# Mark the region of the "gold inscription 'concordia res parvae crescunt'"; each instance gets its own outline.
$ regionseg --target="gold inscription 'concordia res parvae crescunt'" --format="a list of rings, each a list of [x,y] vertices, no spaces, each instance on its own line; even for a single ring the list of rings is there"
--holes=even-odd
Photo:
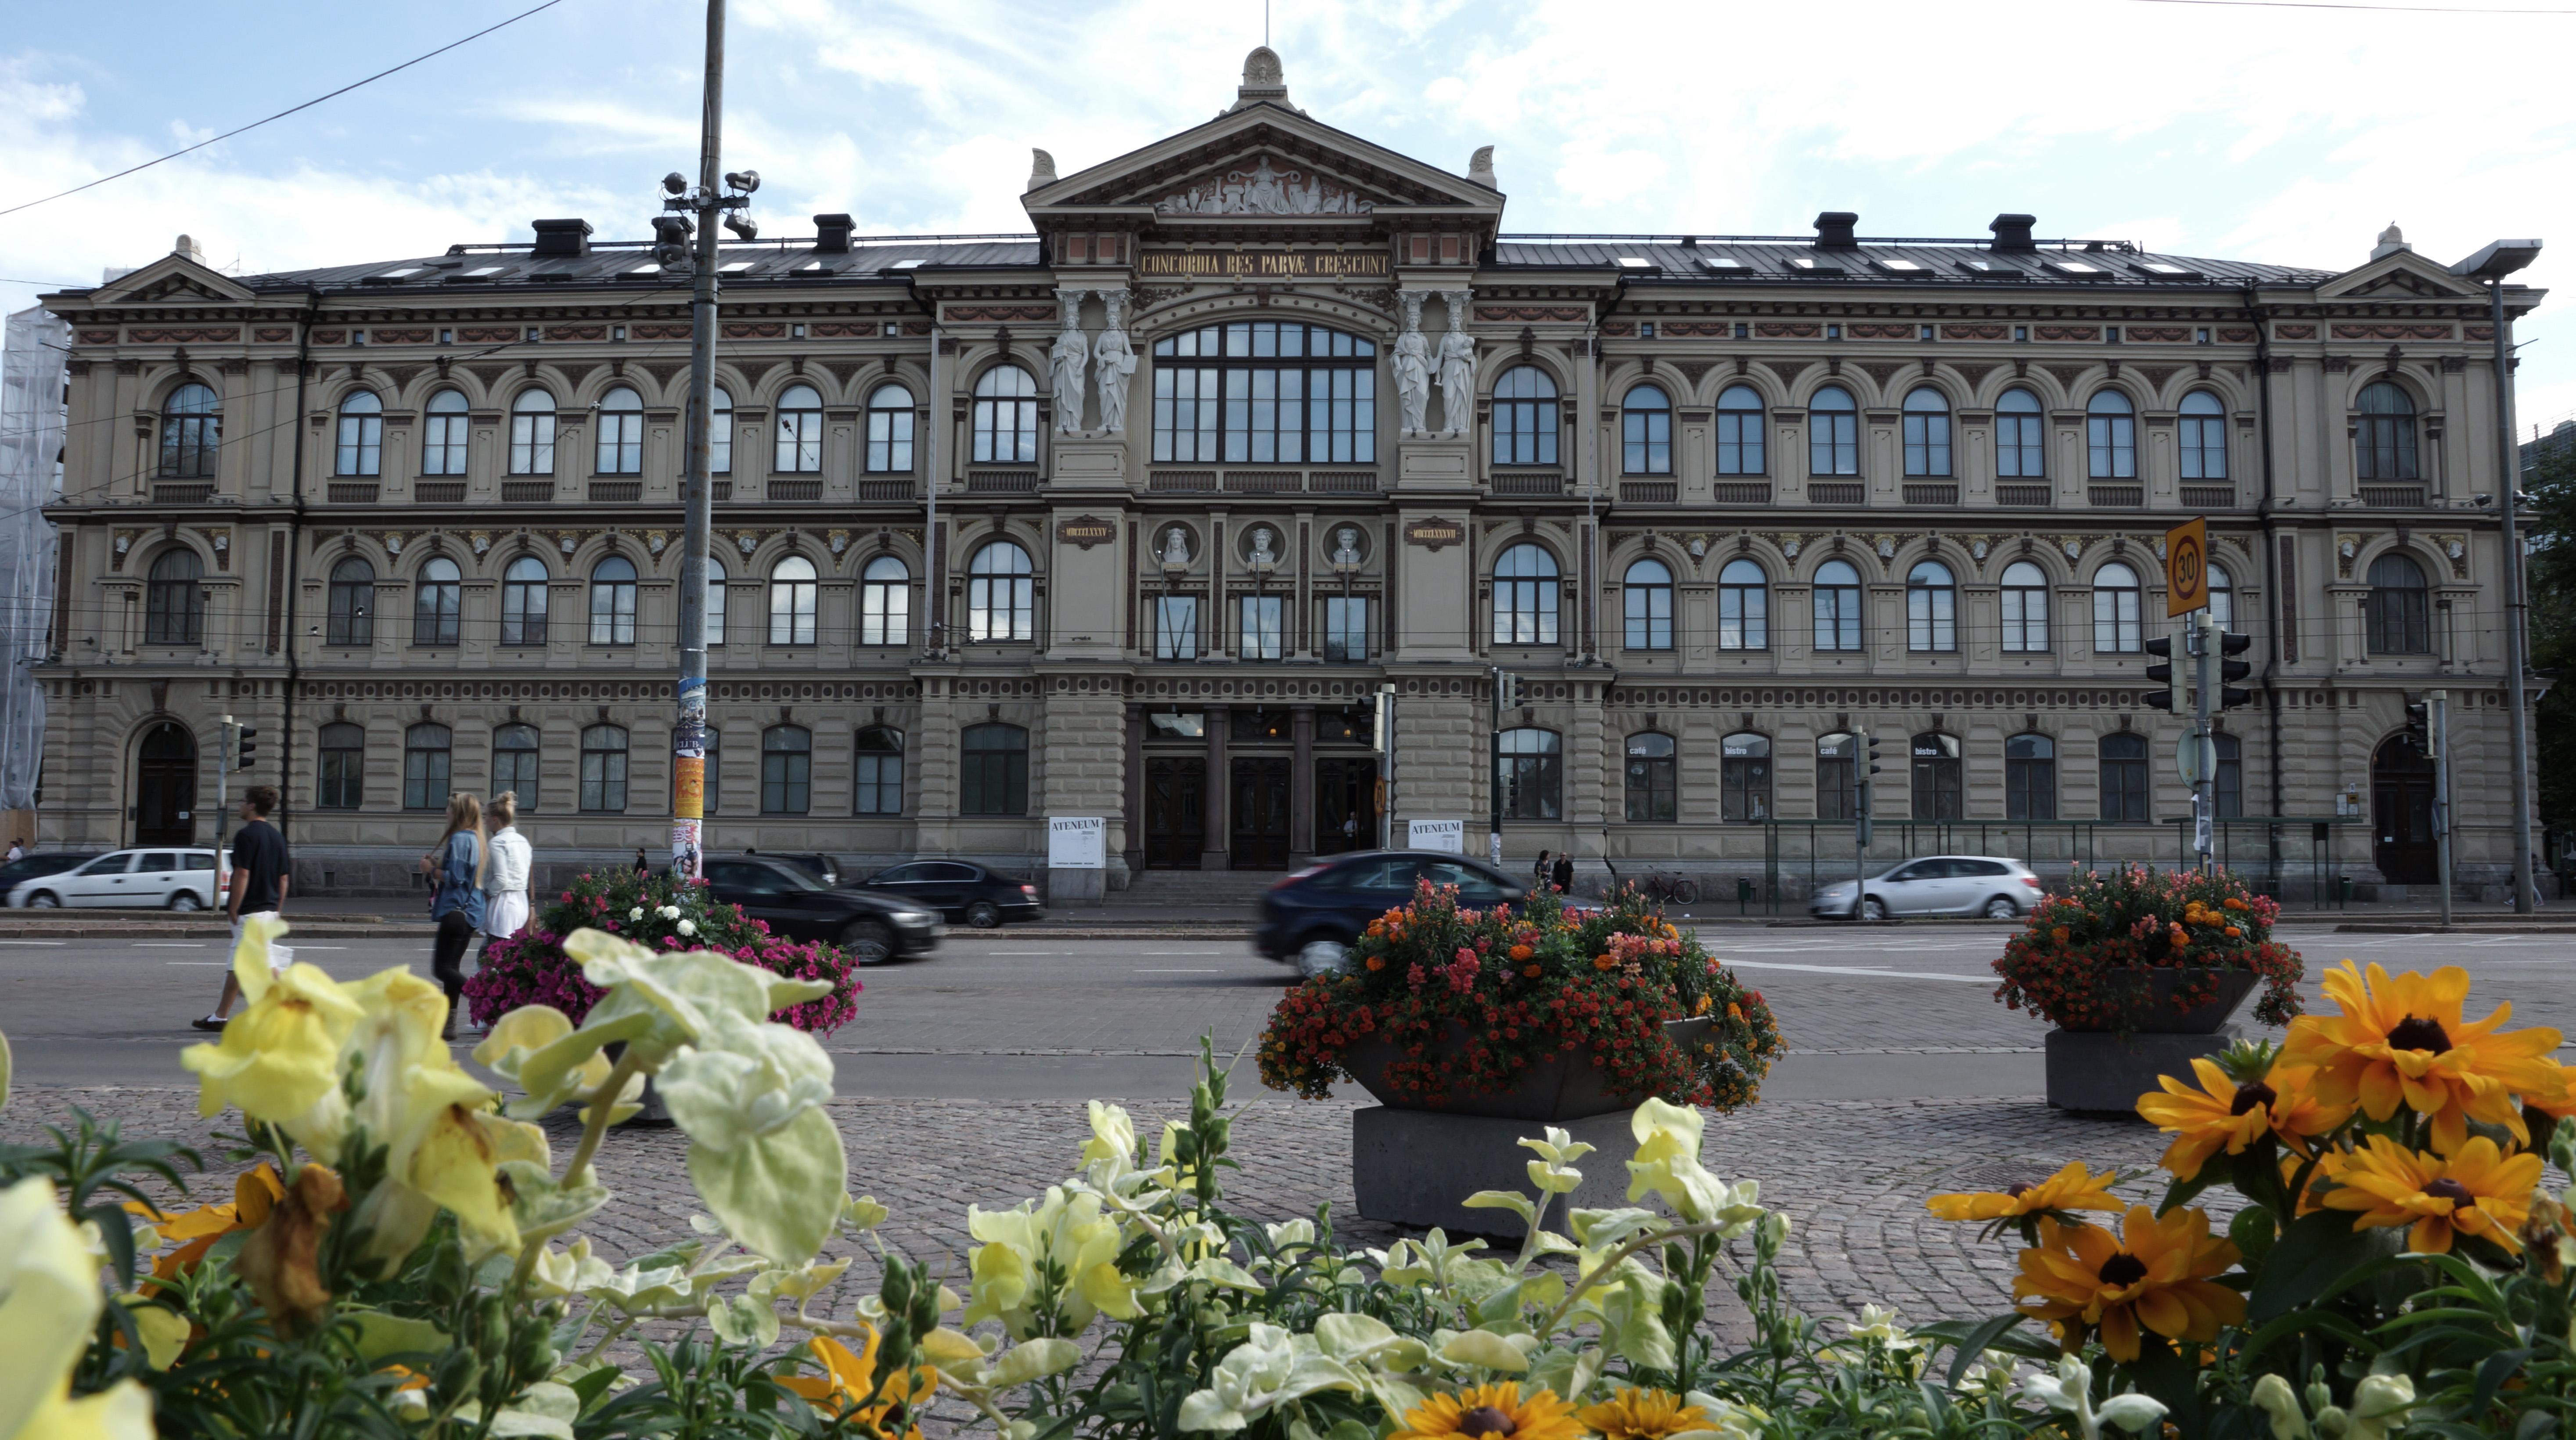
[[[1390,256],[1384,252],[1358,253],[1319,251],[1178,251],[1146,252],[1139,257],[1139,274],[1148,277],[1256,278],[1271,279],[1329,279],[1391,276]]]

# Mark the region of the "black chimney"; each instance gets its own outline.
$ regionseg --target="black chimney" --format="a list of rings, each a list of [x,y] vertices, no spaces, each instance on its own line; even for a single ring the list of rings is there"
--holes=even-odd
[[[2033,237],[2034,216],[2027,214],[2008,214],[1998,214],[1989,226],[1993,237],[1989,249],[1998,252],[2030,252],[2036,249]]]
[[[855,223],[851,215],[843,214],[819,214],[812,217],[817,227],[816,252],[826,254],[849,254]]]
[[[1815,224],[1817,232],[1814,244],[1817,249],[1858,249],[1855,233],[1858,216],[1855,212],[1823,212],[1816,217]]]
[[[543,219],[532,222],[535,238],[532,254],[541,257],[580,257],[590,254],[589,238],[594,231],[586,219]]]

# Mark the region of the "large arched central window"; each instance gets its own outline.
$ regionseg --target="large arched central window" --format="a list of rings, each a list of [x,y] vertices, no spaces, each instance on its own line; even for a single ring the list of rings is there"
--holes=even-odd
[[[2129,480],[2137,476],[2134,409],[2126,395],[2115,389],[2104,389],[2093,396],[2087,407],[2089,477],[2094,480]]]
[[[1642,384],[1630,388],[1623,403],[1623,472],[1629,474],[1671,474],[1671,440],[1672,408],[1669,398],[1658,385]]]
[[[1670,571],[1661,561],[1643,558],[1628,567],[1624,588],[1625,624],[1625,648],[1632,650],[1669,650],[1674,648],[1673,621],[1674,580]]]
[[[1957,592],[1954,576],[1945,564],[1928,559],[1915,565],[1908,575],[1908,649],[1915,652],[1950,652],[1958,649],[1956,620]]]
[[[163,406],[159,474],[166,478],[208,478],[214,476],[220,449],[221,409],[215,392],[204,384],[192,382],[176,388]]]
[[[2040,403],[2030,391],[2017,388],[2005,391],[1996,404],[1996,424],[1997,476],[2006,479],[2042,479],[2046,476],[2045,457],[2044,416]]]
[[[375,599],[375,573],[369,560],[353,554],[335,563],[330,574],[325,644],[333,646],[364,646],[373,644],[372,628]]]
[[[1493,421],[1493,463],[1500,465],[1554,465],[1558,463],[1559,391],[1547,372],[1533,365],[1518,365],[1505,372],[1498,380],[1494,392]]]
[[[974,389],[973,418],[973,460],[978,463],[1034,463],[1037,449],[1036,382],[1028,371],[1012,363],[994,366],[977,379]],[[1079,397],[1068,397],[1064,403],[1078,403]]]
[[[596,472],[605,475],[633,475],[642,473],[643,409],[640,397],[634,389],[621,385],[611,389],[599,402],[597,418]]]
[[[1946,397],[1938,390],[1925,385],[1912,391],[1904,401],[1903,426],[1906,476],[1913,478],[1946,479],[1952,475],[1951,418]]]
[[[1015,543],[996,540],[981,547],[970,562],[968,592],[969,641],[1026,641],[1033,638],[1033,567],[1028,553]]]
[[[1511,546],[1501,555],[1494,570],[1493,643],[1507,645],[1550,645],[1558,643],[1559,571],[1554,558],[1539,545],[1524,543]]]
[[[1159,462],[1276,464],[1374,464],[1376,345],[1365,338],[1325,327],[1285,321],[1240,321],[1207,326],[1158,340],[1154,345],[1154,459]]]
[[[1857,407],[1850,394],[1838,386],[1827,386],[1814,393],[1809,405],[1810,472],[1817,476],[1858,476]]]
[[[821,397],[814,387],[801,383],[789,386],[778,398],[774,424],[775,444],[773,471],[781,473],[814,473],[822,469],[823,413]]]
[[[203,572],[201,559],[192,549],[171,548],[154,560],[148,575],[146,605],[146,644],[192,646],[202,643],[205,601],[200,586]]]
[[[1726,563],[1719,575],[1719,649],[1724,650],[1767,650],[1767,576],[1760,564],[1748,558],[1739,558]]]
[[[909,473],[914,469],[914,404],[909,391],[900,385],[886,384],[875,389],[868,400],[865,469],[872,473]]]
[[[1516,728],[1503,731],[1499,738],[1497,783],[1502,800],[1502,818],[1514,820],[1557,820],[1561,814],[1561,741],[1556,731],[1536,728]]]
[[[1720,394],[1716,410],[1717,438],[1717,474],[1724,476],[1758,476],[1766,474],[1765,421],[1761,396],[1748,385],[1733,385]]]
[[[812,645],[817,641],[818,577],[812,560],[792,554],[780,560],[773,568],[769,590],[769,622],[768,643],[775,646]]]
[[[420,646],[456,646],[460,638],[461,570],[456,561],[444,556],[434,556],[422,566],[416,587],[412,644]]]
[[[383,405],[371,391],[357,390],[342,399],[338,424],[334,475],[354,477],[374,477],[380,475],[383,429]]]
[[[2356,465],[2358,479],[2364,482],[2414,481],[2420,479],[2415,406],[2405,390],[2393,383],[2382,380],[2365,387],[2356,401],[2359,414],[2355,427]]]
[[[2423,570],[2413,559],[2393,551],[2374,559],[2366,575],[2370,588],[2365,604],[2369,652],[2384,655],[2429,653],[2431,649],[2427,582]]]
[[[1861,593],[1859,573],[1848,561],[1828,560],[1814,574],[1812,593],[1813,615],[1813,648],[1819,651],[1858,651],[1862,648],[1861,625]]]

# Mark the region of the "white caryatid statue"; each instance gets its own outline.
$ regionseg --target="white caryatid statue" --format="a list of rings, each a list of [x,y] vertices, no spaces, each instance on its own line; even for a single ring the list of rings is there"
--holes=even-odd
[[[1359,535],[1355,527],[1344,526],[1337,531],[1337,547],[1330,558],[1337,569],[1355,569],[1363,562],[1359,549]]]
[[[1123,290],[1101,291],[1105,306],[1105,326],[1093,349],[1099,398],[1101,430],[1110,434],[1123,434],[1128,400],[1129,383],[1139,364],[1123,328],[1122,312],[1127,293]]]
[[[1448,291],[1449,326],[1438,349],[1438,377],[1444,405],[1444,433],[1452,438],[1466,434],[1472,409],[1475,345],[1466,330],[1468,292]]]
[[[1049,362],[1053,381],[1056,428],[1061,434],[1081,433],[1085,414],[1084,380],[1091,347],[1079,328],[1079,311],[1084,292],[1078,289],[1062,289],[1057,292],[1063,323],[1051,349]]]
[[[1428,344],[1420,329],[1421,295],[1404,295],[1405,325],[1395,344],[1390,363],[1399,401],[1401,431],[1410,436],[1427,432],[1427,409],[1431,386],[1431,367]]]
[[[1161,565],[1173,568],[1187,568],[1191,559],[1188,544],[1188,534],[1185,528],[1175,525],[1165,533],[1159,559]]]

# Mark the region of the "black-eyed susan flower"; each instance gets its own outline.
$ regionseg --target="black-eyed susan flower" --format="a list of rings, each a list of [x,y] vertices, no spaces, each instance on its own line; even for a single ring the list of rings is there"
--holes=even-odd
[[[2161,1091],[2142,1095],[2135,1106],[2140,1116],[2175,1137],[2159,1163],[2179,1180],[2194,1180],[2207,1160],[2221,1151],[2234,1156],[2267,1133],[2277,1134],[2305,1154],[2307,1137],[2328,1133],[2351,1116],[2352,1105],[2328,1105],[2313,1091],[2314,1067],[2275,1065],[2265,1078],[2241,1083],[2230,1079],[2219,1064],[2205,1057],[2192,1060],[2197,1089],[2170,1075],[2160,1077]]]
[[[2353,1229],[2408,1226],[2411,1253],[2448,1253],[2459,1235],[2481,1236],[2516,1254],[2523,1248],[2519,1234],[2545,1163],[2538,1154],[2505,1155],[2492,1140],[2479,1135],[2448,1156],[2410,1150],[2383,1136],[2371,1136],[2367,1147],[2352,1154],[2336,1177],[2340,1186],[2322,1197],[2327,1208],[2360,1212]]]
[[[2071,1162],[2043,1181],[2035,1183],[2017,1182],[2003,1191],[1937,1194],[1927,1199],[1927,1207],[1936,1218],[1960,1222],[2007,1221],[2043,1215],[2060,1215],[2073,1222],[2075,1211],[2092,1210],[2119,1213],[2125,1204],[2108,1190],[2119,1178],[2117,1172],[2092,1173],[2083,1161]]]
[[[2434,1147],[2449,1154],[2465,1144],[2469,1120],[2501,1126],[2526,1142],[2529,1138],[2518,1097],[2553,1092],[2562,1084],[2549,1057],[2560,1045],[2560,1032],[2546,1026],[2499,1034],[2512,1009],[2502,1004],[2480,1021],[2464,1021],[2461,1008],[2471,981],[2465,969],[2445,966],[2429,977],[2411,971],[2392,978],[2374,962],[2366,978],[2348,962],[2323,976],[2324,991],[2340,1006],[2341,1014],[2304,1016],[2293,1021],[2283,1048],[2283,1063],[2315,1066],[2317,1094],[2328,1103],[2357,1104],[2373,1121],[2386,1121],[2403,1105],[2430,1118]]]
[[[1540,1390],[1524,1400],[1517,1383],[1507,1381],[1469,1387],[1451,1395],[1434,1395],[1406,1415],[1404,1427],[1389,1440],[1538,1440],[1581,1440],[1585,1429],[1570,1405],[1558,1398],[1552,1390]]]
[[[1668,1391],[1651,1389],[1622,1388],[1607,1401],[1575,1411],[1577,1420],[1604,1440],[1662,1440],[1679,1433],[1708,1428],[1705,1410]]]
[[[2179,1209],[2160,1219],[2145,1205],[2128,1210],[2116,1238],[2107,1227],[2039,1222],[2039,1243],[2022,1252],[2014,1288],[2017,1307],[2027,1315],[2052,1322],[2069,1352],[2079,1346],[2087,1330],[2098,1330],[2104,1347],[2116,1360],[2135,1361],[2140,1354],[2142,1330],[2183,1341],[2208,1342],[2225,1326],[2243,1321],[2245,1296],[2212,1280],[2237,1262],[2240,1253],[2230,1241],[2209,1234],[2206,1214],[2197,1208]]]

